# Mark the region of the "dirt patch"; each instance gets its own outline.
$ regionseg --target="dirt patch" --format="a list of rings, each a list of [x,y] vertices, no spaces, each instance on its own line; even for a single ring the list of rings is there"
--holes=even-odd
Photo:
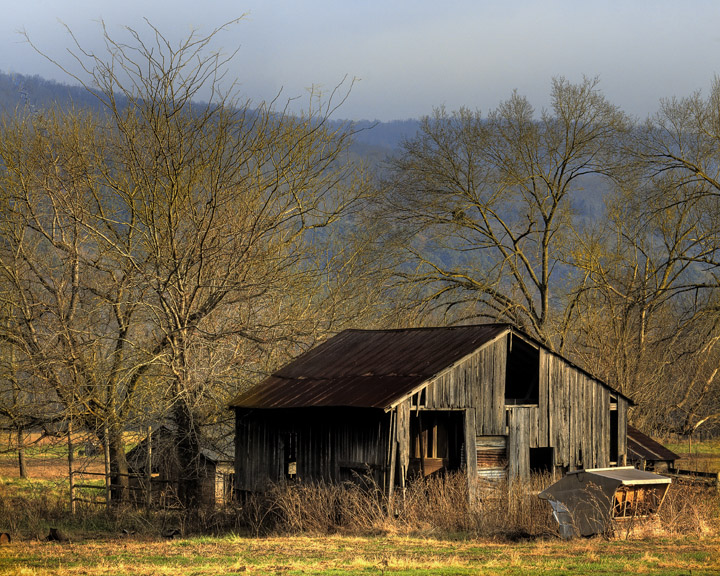
[[[69,474],[68,461],[66,456],[36,456],[25,459],[29,478],[52,480],[67,479]],[[19,478],[19,469],[16,455],[5,454],[0,459],[0,476],[11,478]],[[75,461],[75,469],[76,473],[83,472],[104,473],[104,462],[97,458],[90,459],[82,458]]]

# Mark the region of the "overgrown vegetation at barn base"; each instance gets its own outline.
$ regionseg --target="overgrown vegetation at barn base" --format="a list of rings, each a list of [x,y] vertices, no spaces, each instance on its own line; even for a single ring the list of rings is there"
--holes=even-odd
[[[418,480],[409,484],[403,497],[399,493],[388,515],[388,504],[381,492],[369,484],[288,484],[274,486],[264,494],[252,494],[234,506],[221,509],[179,510],[166,509],[147,511],[119,505],[110,509],[87,504],[79,505],[75,516],[69,514],[63,485],[53,482],[4,479],[0,489],[0,532],[10,532],[15,540],[32,540],[46,538],[51,527],[59,528],[74,541],[98,537],[120,537],[132,535],[154,538],[200,534],[238,534],[250,537],[271,536],[344,534],[349,536],[414,535],[439,537],[487,537],[513,541],[557,536],[557,525],[546,502],[537,499],[537,493],[552,482],[550,477],[536,476],[526,483],[516,482],[510,487],[500,486],[480,488],[475,503],[468,503],[467,483],[460,474]],[[720,494],[716,490],[673,485],[658,516],[650,519],[636,519],[615,524],[607,535],[623,538],[648,535],[717,537],[720,533]]]

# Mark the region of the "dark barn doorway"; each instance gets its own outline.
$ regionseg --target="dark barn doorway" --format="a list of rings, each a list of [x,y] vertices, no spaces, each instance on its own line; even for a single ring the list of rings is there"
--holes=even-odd
[[[463,411],[427,411],[421,410],[412,413],[410,431],[410,455],[409,472],[414,475],[428,476],[432,474],[460,470],[463,459]]]

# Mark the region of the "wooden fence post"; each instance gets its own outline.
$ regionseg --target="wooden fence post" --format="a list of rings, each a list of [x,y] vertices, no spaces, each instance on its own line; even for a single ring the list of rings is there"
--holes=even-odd
[[[146,465],[147,469],[147,484],[146,501],[148,509],[151,508],[152,502],[152,427],[148,424],[147,433],[147,461]]]
[[[103,434],[104,457],[105,471],[105,486],[106,505],[109,510],[111,504],[111,475],[110,458],[109,435],[109,428],[106,422],[105,424]]]
[[[72,438],[73,427],[72,418],[69,419],[68,426],[68,456],[69,478],[70,505],[71,513],[76,514],[75,486],[74,471],[74,448]]]

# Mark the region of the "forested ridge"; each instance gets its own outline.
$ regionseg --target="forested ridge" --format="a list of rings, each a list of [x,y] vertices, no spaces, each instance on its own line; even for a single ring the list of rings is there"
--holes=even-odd
[[[720,162],[720,82],[709,92],[660,101],[659,112],[647,119],[632,118],[606,99],[597,80],[552,79],[550,108],[541,111],[516,92],[492,111],[434,109],[424,119],[383,123],[342,121],[342,103],[353,91],[342,83],[326,100],[310,97],[306,115],[294,115],[273,103],[247,102],[219,87],[225,63],[197,38],[173,49],[154,28],[156,46],[141,45],[137,32],[103,56],[78,52],[92,78],[79,88],[16,75],[0,74],[0,427],[18,431],[39,426],[66,426],[70,420],[109,442],[114,473],[127,473],[123,431],[161,422],[173,423],[187,480],[182,497],[188,504],[194,499],[196,465],[201,443],[222,444],[232,438],[228,398],[340,329],[509,322],[637,401],[630,419],[649,432],[716,433],[720,430]],[[212,104],[197,101],[199,89],[211,87]]]

